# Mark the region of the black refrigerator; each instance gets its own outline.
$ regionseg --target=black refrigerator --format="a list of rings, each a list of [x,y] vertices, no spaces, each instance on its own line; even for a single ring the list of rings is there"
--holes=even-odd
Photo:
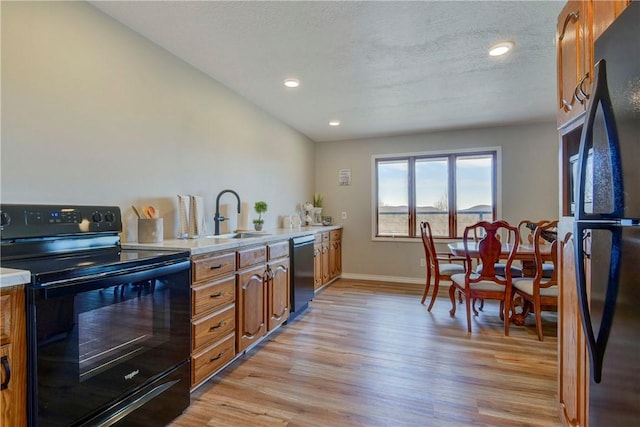
[[[574,230],[578,295],[581,316],[589,353],[590,375],[589,386],[589,426],[640,426],[640,2],[632,2],[611,26],[595,41],[595,59],[594,81],[581,137],[578,165]],[[590,261],[590,268],[584,268],[587,257]]]

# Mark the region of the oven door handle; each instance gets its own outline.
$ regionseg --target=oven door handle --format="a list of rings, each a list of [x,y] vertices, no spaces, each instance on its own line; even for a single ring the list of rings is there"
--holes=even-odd
[[[80,292],[95,290],[125,283],[133,283],[158,278],[162,276],[190,269],[191,264],[190,260],[185,260],[180,262],[148,265],[125,270],[118,270],[86,276],[80,278],[47,283],[40,287],[32,288],[32,293],[42,299],[53,298],[67,295],[76,294]]]

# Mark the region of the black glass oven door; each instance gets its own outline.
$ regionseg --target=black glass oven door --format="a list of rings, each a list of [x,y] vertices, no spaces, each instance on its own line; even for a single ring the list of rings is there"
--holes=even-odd
[[[30,344],[36,353],[30,355],[31,365],[30,396],[38,405],[31,411],[36,413],[39,426],[66,426],[86,418],[134,392],[189,358],[190,337],[189,260],[170,265],[101,277],[85,281],[31,289],[29,293],[29,307],[35,319],[30,326]]]

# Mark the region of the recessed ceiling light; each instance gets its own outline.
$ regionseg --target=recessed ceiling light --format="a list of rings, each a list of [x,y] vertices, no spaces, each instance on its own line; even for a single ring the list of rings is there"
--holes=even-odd
[[[335,126],[339,126],[340,125],[340,121],[338,120],[331,120],[330,122],[329,120],[329,125],[335,127]]]
[[[505,54],[511,50],[514,46],[514,43],[510,41],[506,41],[508,42],[501,42],[494,45],[490,48],[489,53],[490,56],[500,56]]]
[[[285,80],[284,81],[284,85],[287,87],[291,88],[295,88],[299,86],[300,82],[296,79],[287,79]]]

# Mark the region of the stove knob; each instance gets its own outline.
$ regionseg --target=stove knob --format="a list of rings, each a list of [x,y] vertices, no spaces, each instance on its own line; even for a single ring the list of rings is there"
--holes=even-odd
[[[6,212],[0,212],[0,224],[2,227],[7,226],[11,223],[11,216]]]
[[[109,211],[105,215],[105,221],[110,222],[114,222],[115,220],[115,215],[114,213]]]
[[[103,219],[102,214],[99,212],[94,212],[92,216],[93,223],[94,222],[98,223],[101,222]]]

